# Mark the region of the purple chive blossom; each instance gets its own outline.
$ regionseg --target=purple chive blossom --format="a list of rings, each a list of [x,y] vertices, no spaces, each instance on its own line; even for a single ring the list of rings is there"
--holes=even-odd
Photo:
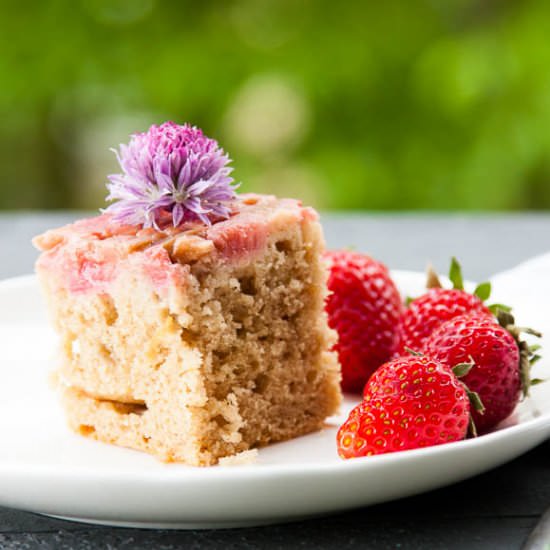
[[[186,124],[182,126],[171,122],[166,122],[159,126],[152,125],[147,132],[132,135],[128,145],[121,144],[119,151],[114,150],[123,173],[108,176],[109,182],[107,186],[109,193],[107,200],[114,202],[103,211],[113,214],[114,219],[119,223],[159,228],[160,221],[166,218],[166,214],[171,214],[173,225],[177,227],[188,221],[200,221],[208,225],[212,224],[212,218],[228,218],[230,214],[230,202],[236,199],[234,180],[229,175],[233,169],[227,166],[230,160],[215,140],[206,137],[200,129]]]

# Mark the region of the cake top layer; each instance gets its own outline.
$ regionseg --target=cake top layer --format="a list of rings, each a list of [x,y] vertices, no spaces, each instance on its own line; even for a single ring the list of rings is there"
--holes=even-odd
[[[48,251],[60,246],[87,242],[116,248],[127,254],[155,245],[161,245],[178,240],[180,245],[187,241],[187,248],[196,252],[216,249],[222,254],[230,257],[259,248],[272,227],[283,227],[285,223],[299,221],[304,218],[314,220],[318,217],[316,212],[308,207],[303,207],[299,201],[292,199],[279,199],[271,195],[241,194],[229,218],[209,226],[196,222],[189,222],[178,227],[168,224],[161,229],[143,228],[138,225],[121,225],[114,220],[112,215],[107,213],[94,217],[82,219],[62,227],[49,230],[33,239],[34,246],[42,251]],[[200,240],[211,244],[200,244]]]
[[[139,257],[143,265],[148,265],[155,272],[150,275],[161,283],[171,264],[189,264],[207,255],[215,255],[217,261],[244,261],[253,253],[263,248],[269,235],[290,225],[318,219],[316,212],[293,199],[279,199],[271,195],[241,194],[234,204],[229,218],[209,225],[198,222],[188,222],[176,228],[168,222],[162,229],[144,228],[138,225],[119,225],[109,213],[79,221],[59,228],[50,230],[34,238],[33,245],[43,252],[37,263],[37,269],[57,272],[64,286],[73,290],[85,290],[113,279],[116,265],[126,258]]]

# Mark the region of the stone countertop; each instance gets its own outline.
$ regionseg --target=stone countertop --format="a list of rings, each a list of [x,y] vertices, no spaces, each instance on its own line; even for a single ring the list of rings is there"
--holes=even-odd
[[[256,548],[279,549],[295,548],[336,549],[356,548],[451,549],[518,549],[550,503],[550,440],[529,453],[495,470],[449,487],[414,497],[318,519],[273,526],[230,530],[172,531],[140,530],[95,526],[50,519],[29,513],[0,508],[0,548],[33,548],[70,549],[117,548],[148,549]],[[402,214],[358,213],[331,213],[322,216],[329,248],[349,246],[369,253],[396,269],[423,270],[429,259],[439,271],[445,271],[451,254],[457,256],[463,265],[466,278],[480,280],[550,249],[550,214],[482,214],[406,213]],[[46,229],[75,219],[80,214],[73,212],[40,213],[36,212],[0,213],[0,279],[30,273],[36,254],[29,242],[32,236]]]

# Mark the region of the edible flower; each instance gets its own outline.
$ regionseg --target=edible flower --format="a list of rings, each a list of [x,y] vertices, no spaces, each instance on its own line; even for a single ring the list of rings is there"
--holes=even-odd
[[[133,134],[128,145],[121,144],[119,150],[114,150],[123,173],[108,176],[108,201],[114,201],[104,211],[112,214],[115,221],[127,225],[138,225],[160,229],[160,224],[171,218],[174,227],[180,226],[186,222],[193,221],[211,225],[213,221],[228,218],[231,212],[231,202],[236,199],[234,180],[230,175],[232,168],[228,166],[230,159],[216,141],[205,136],[199,128],[187,124],[179,125],[173,122],[166,122],[158,126],[152,125],[147,132]]]

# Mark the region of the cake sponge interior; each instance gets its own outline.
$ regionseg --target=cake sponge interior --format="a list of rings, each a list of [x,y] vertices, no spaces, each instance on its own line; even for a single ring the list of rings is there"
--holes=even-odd
[[[220,262],[217,254],[207,252],[192,261],[182,261],[173,244],[161,247],[181,269],[179,281],[160,294],[142,269],[122,269],[107,291],[77,294],[61,286],[45,272],[41,277],[62,342],[61,389],[70,427],[82,435],[155,454],[161,459],[202,466],[217,463],[220,458],[273,442],[286,440],[322,428],[326,416],[336,413],[341,399],[339,366],[331,349],[335,335],[328,329],[323,308],[326,289],[321,226],[315,221],[282,225],[270,233],[263,245],[241,261]]]

